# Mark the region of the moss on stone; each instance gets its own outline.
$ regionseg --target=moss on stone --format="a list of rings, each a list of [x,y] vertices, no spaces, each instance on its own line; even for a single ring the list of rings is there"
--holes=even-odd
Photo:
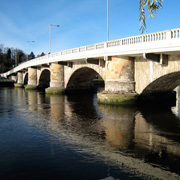
[[[14,82],[14,87],[17,88],[23,88],[25,86],[23,84],[15,83]]]
[[[64,92],[64,89],[52,87],[45,89],[46,94],[64,94],[65,90]]]
[[[106,93],[102,92],[97,94],[98,99],[98,103],[103,104],[118,105],[132,105],[136,103],[137,95],[134,93],[123,94],[117,93]]]
[[[25,90],[37,90],[37,86],[31,85],[26,85],[25,88]]]

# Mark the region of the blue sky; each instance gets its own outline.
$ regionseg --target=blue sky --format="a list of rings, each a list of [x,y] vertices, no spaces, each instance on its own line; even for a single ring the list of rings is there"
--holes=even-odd
[[[26,54],[27,50],[27,40],[30,41],[34,40],[36,43],[28,43],[28,52],[34,51],[35,55],[43,53],[47,54],[49,51],[49,40],[50,24],[60,24],[59,28],[52,26],[52,36],[51,40],[52,52],[73,48],[77,47],[106,41],[107,39],[107,0],[0,0],[0,44],[4,44],[5,47],[12,47],[22,49]],[[139,13],[139,0],[109,0],[109,38],[110,40],[122,38],[141,34],[140,30]],[[180,0],[163,0],[163,9],[157,12],[157,17],[154,19],[149,19],[147,13],[147,33],[155,32],[169,29],[180,28],[180,15],[179,11],[180,5]]]

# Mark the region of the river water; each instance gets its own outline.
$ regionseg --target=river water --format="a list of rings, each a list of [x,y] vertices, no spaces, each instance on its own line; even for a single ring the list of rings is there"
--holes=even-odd
[[[31,91],[27,92],[23,89],[7,88],[0,88],[0,180],[87,180],[112,179],[129,180],[156,179],[171,180],[180,179],[180,118],[178,118],[178,111],[176,107],[170,108],[148,108],[141,110],[136,107],[130,107],[108,106],[97,104],[97,95],[88,95],[78,94],[69,96],[55,95],[47,95],[42,92]]]

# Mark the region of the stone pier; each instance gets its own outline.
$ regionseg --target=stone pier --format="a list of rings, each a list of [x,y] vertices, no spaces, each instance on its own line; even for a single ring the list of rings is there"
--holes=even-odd
[[[13,85],[17,88],[23,88],[24,87],[23,82],[23,73],[22,72],[18,72],[17,77],[18,75],[17,83],[16,83]]]
[[[46,93],[49,94],[60,94],[64,93],[64,66],[57,63],[52,63],[50,67],[51,72],[50,83],[50,87],[46,89]]]
[[[36,90],[37,88],[37,68],[33,68],[31,67],[29,68],[28,69],[28,85],[24,88],[27,90]]]
[[[17,79],[15,75],[11,75],[10,79],[14,81],[15,83]]]
[[[109,57],[110,61],[106,61],[106,74],[105,87],[105,91],[98,93],[98,101],[99,103],[108,104],[131,104],[135,103],[136,97],[135,89],[134,74],[134,59],[129,57],[123,56],[125,57]]]

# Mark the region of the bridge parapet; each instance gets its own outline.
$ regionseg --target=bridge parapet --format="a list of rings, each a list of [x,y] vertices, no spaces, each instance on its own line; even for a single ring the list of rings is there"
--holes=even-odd
[[[145,53],[170,53],[178,51],[180,51],[180,28],[176,29],[175,29],[152,33],[136,36],[125,38],[94,44],[76,48],[61,51],[50,54],[40,57],[34,59],[30,61],[23,63],[11,70],[6,73],[1,74],[1,76],[5,76],[5,77],[11,74],[19,71],[25,68],[27,68],[31,66],[36,66],[49,63],[64,61],[76,61],[82,59],[91,58],[95,58],[99,57],[103,58],[109,56],[128,56],[126,55],[133,56],[141,56]]]
[[[49,57],[53,57],[61,55],[73,54],[76,53],[89,51],[103,49],[112,47],[123,46],[129,46],[133,45],[142,44],[143,42],[143,45],[147,43],[154,42],[161,42],[163,41],[168,42],[172,40],[175,40],[180,38],[180,29],[175,29],[171,30],[168,30],[159,32],[136,36],[125,38],[100,43],[86,46],[76,48],[68,50],[66,50],[51,54]],[[119,53],[121,53],[121,50],[119,50]]]
[[[126,38],[121,39],[108,42],[107,45],[107,47],[119,46],[135,44],[150,42],[159,41],[167,40],[169,38],[166,38],[166,34],[170,34],[170,31],[163,31],[161,32],[160,32],[148,34],[137,36]]]

